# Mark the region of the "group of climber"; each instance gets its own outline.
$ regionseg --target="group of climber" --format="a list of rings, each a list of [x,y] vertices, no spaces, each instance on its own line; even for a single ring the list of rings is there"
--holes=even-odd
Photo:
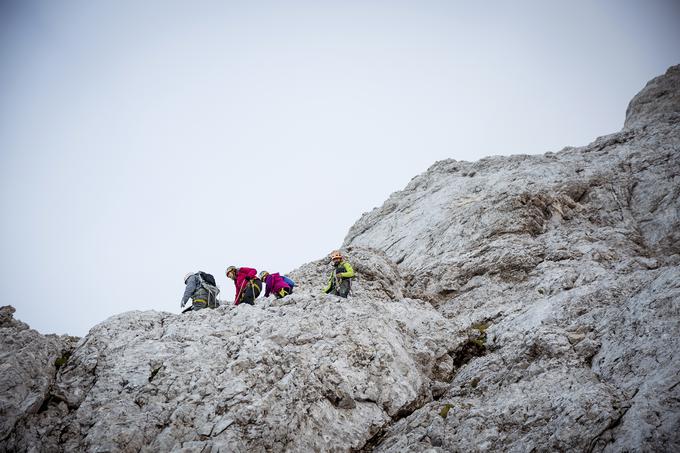
[[[234,305],[245,304],[254,305],[254,301],[260,294],[264,285],[266,285],[265,298],[272,294],[279,300],[293,293],[293,289],[296,285],[293,280],[284,275],[262,271],[258,275],[255,268],[229,266],[226,270],[226,277],[234,281],[236,293]],[[189,273],[183,278],[186,286],[181,302],[182,312],[199,310],[205,308],[215,308],[220,305],[217,296],[219,291],[214,278],[211,274],[200,271],[195,273]],[[336,250],[329,255],[330,262],[332,266],[327,283],[323,290],[324,293],[336,295],[345,298],[349,295],[351,288],[351,279],[356,275],[350,263],[343,256],[340,251]],[[185,307],[190,298],[192,302],[186,309]]]

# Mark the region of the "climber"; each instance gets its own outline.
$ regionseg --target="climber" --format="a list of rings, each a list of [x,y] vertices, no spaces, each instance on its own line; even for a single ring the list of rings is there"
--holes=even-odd
[[[324,288],[323,292],[340,296],[341,297],[346,298],[350,292],[351,288],[351,278],[355,277],[355,272],[349,262],[345,260],[340,252],[336,250],[330,254],[330,260],[333,268],[330,274],[327,286]]]
[[[292,289],[288,282],[278,273],[271,274],[266,271],[261,271],[259,277],[266,285],[265,296],[266,298],[271,294],[275,295],[278,300],[292,293]]]
[[[262,286],[262,282],[257,276],[257,271],[254,269],[245,267],[237,268],[234,266],[229,266],[226,271],[226,276],[234,281],[236,290],[236,294],[234,302],[235,305],[242,303],[254,305],[254,301],[260,294]]]
[[[213,275],[200,271],[198,272],[191,272],[185,275],[184,280],[186,287],[181,303],[181,308],[183,312],[192,310],[196,311],[207,307],[212,308],[216,308],[219,304],[216,298],[219,291],[217,287]],[[187,302],[191,297],[192,305],[186,309],[184,307]]]

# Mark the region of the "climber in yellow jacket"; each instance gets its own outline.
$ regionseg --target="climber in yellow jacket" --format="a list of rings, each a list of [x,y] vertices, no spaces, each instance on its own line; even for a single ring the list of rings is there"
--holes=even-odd
[[[350,292],[351,288],[351,278],[355,277],[355,273],[349,262],[345,260],[340,252],[336,250],[330,254],[330,258],[333,268],[330,274],[327,285],[322,292],[337,295],[341,297],[346,298]]]

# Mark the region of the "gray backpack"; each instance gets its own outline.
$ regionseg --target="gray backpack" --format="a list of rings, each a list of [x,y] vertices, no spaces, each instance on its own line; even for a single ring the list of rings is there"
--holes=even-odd
[[[207,303],[209,308],[215,308],[219,306],[219,302],[217,300],[217,296],[220,291],[216,284],[213,276],[204,272],[200,271],[197,273],[201,286],[208,292],[208,299]]]

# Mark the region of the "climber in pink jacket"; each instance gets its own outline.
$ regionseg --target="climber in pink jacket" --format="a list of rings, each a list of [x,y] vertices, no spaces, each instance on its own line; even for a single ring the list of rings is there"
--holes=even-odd
[[[277,299],[282,298],[292,293],[291,287],[287,281],[277,273],[270,274],[270,273],[266,271],[262,271],[259,276],[260,280],[264,282],[266,285],[265,297],[268,297],[271,293],[275,295]]]

